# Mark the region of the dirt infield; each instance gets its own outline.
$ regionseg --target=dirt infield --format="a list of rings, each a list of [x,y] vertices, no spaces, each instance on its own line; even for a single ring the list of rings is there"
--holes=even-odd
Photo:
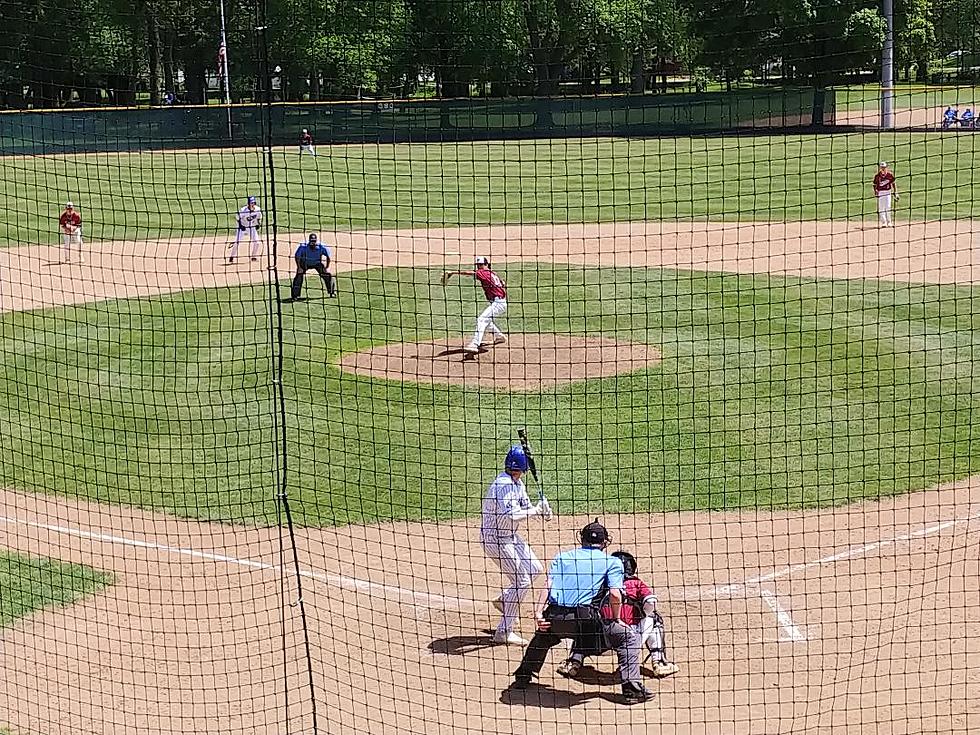
[[[605,518],[618,543],[634,550],[661,593],[679,675],[652,685],[658,697],[633,709],[616,704],[612,658],[599,658],[581,682],[568,682],[553,673],[561,652],[554,651],[538,687],[522,694],[504,691],[521,650],[490,646],[487,632],[500,576],[480,553],[475,522],[403,523],[299,531],[302,594],[309,617],[320,733],[591,733],[614,718],[619,728],[651,733],[966,733],[980,731],[980,681],[971,668],[980,655],[980,477],[876,503],[816,511],[613,515]],[[0,495],[0,547],[89,565],[115,574],[115,585],[66,609],[41,611],[0,634],[0,721],[18,733],[309,733],[311,708],[294,575],[278,529],[248,529],[175,519],[164,515],[4,490]],[[884,232],[858,223],[636,223],[346,234],[335,236],[341,271],[393,263],[404,266],[453,263],[479,253],[506,260],[826,275],[950,283],[979,281],[973,222],[911,223]],[[73,268],[45,264],[53,250],[38,247],[0,251],[2,309],[20,309],[258,281],[269,278],[263,264],[222,267],[223,242],[212,240],[95,244],[87,265]],[[532,523],[528,534],[542,559],[571,543],[585,517],[561,517],[553,524]]]
[[[887,230],[862,221],[755,222],[638,222],[558,225],[516,225],[377,232],[331,233],[323,236],[335,246],[335,268],[339,272],[384,266],[420,267],[471,262],[477,254],[492,256],[498,266],[507,260],[552,262],[623,267],[643,266],[731,272],[877,279],[935,283],[980,283],[980,259],[975,254],[980,224],[968,219],[937,222],[904,222]],[[165,240],[96,242],[88,244],[86,265],[59,265],[57,247],[37,245],[0,249],[0,272],[6,276],[0,294],[0,311],[23,310],[117,298],[147,296],[176,291],[263,282],[271,276],[283,279],[292,273],[292,244],[303,240],[303,234],[281,234],[282,254],[274,263],[276,271],[267,270],[273,259],[227,265],[225,259],[229,242],[226,238],[188,237]]]
[[[431,384],[436,383],[466,385],[490,389],[532,391],[595,378],[609,377],[639,370],[660,361],[660,354],[648,345],[617,342],[609,338],[551,334],[511,334],[506,344],[482,347],[479,355],[471,356],[465,353],[458,338],[414,343],[396,343],[349,354],[340,360],[340,368],[355,373],[387,379]]]

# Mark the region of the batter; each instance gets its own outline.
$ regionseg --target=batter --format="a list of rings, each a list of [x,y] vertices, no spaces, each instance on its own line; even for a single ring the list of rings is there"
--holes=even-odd
[[[522,476],[529,466],[528,458],[521,446],[515,445],[509,451],[504,461],[505,468],[490,485],[483,500],[480,535],[482,546],[487,556],[497,564],[510,583],[493,603],[502,613],[502,617],[494,632],[493,641],[499,644],[526,645],[527,641],[514,632],[520,605],[530,588],[534,577],[543,572],[543,566],[526,542],[516,533],[522,521],[538,514],[546,520],[552,519],[552,510],[544,497],[536,504],[531,504]]]

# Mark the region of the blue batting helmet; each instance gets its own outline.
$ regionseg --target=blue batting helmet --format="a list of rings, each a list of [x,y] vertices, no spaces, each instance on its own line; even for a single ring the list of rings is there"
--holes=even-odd
[[[527,471],[529,465],[527,456],[523,448],[518,445],[514,445],[508,452],[505,459],[505,469],[510,470],[519,470],[523,472]]]

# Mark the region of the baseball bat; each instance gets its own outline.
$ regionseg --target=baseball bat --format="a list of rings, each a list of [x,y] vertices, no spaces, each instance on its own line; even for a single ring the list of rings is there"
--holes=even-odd
[[[526,429],[521,427],[517,432],[522,447],[528,460],[528,466],[532,476],[538,485],[540,501],[544,499],[544,492],[538,475],[535,460],[529,442]]]

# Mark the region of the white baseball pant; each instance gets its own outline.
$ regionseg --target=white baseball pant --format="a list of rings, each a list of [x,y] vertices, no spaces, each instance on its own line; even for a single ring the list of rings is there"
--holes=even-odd
[[[309,152],[312,156],[316,157],[315,145],[301,145],[301,156],[305,152]]]
[[[500,599],[503,609],[502,619],[497,627],[498,634],[512,631],[519,616],[520,605],[530,588],[534,577],[543,572],[543,566],[529,546],[521,537],[515,535],[494,540],[490,539],[483,540],[482,544],[486,555],[499,566],[506,579],[510,580],[510,585],[501,592]]]
[[[246,227],[243,231],[240,227],[237,231],[235,240],[230,253],[230,258],[236,258],[238,254],[239,246],[243,233],[247,230],[251,243],[251,257],[256,258],[259,254],[261,244],[256,227]]]
[[[79,262],[85,263],[84,255],[82,249],[83,242],[82,237],[81,228],[76,228],[73,233],[62,232],[62,237],[63,253],[62,262],[71,262],[72,258],[71,253],[71,249],[74,244],[79,257]]]
[[[494,319],[502,315],[506,312],[507,306],[506,299],[497,298],[489,304],[477,318],[476,330],[468,347],[475,349],[479,347],[483,340],[485,332],[489,332],[496,337],[503,337],[504,333],[494,324]]]
[[[888,225],[892,224],[891,215],[892,196],[891,192],[879,192],[877,195],[877,206],[880,225]]]

